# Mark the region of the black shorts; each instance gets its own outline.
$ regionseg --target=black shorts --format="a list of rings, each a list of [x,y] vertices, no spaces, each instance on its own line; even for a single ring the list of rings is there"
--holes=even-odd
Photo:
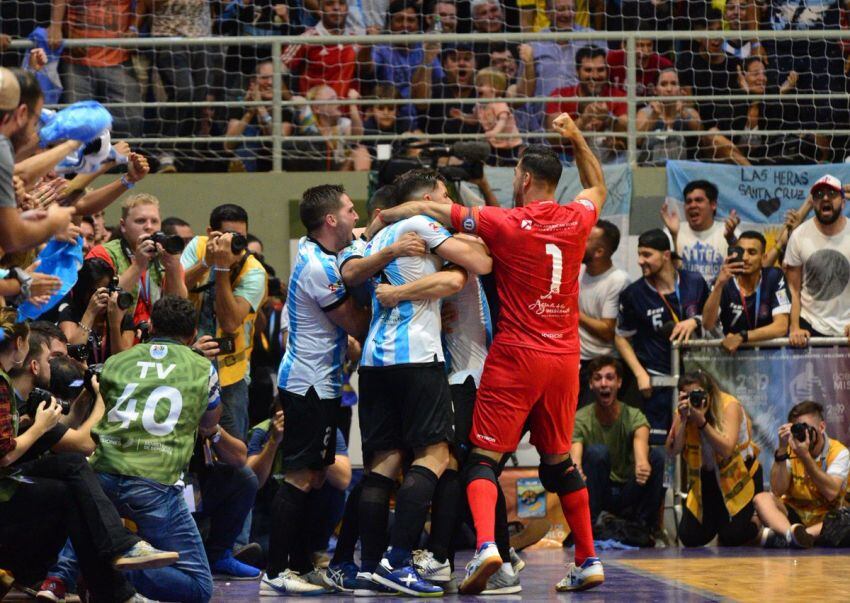
[[[477,387],[473,377],[469,375],[463,383],[450,385],[450,389],[454,412],[454,443],[456,455],[461,462],[469,454],[471,447],[469,436],[472,424],[473,411],[477,393]]]
[[[360,367],[359,420],[364,453],[377,451],[421,448],[444,441],[451,442],[453,437],[451,397],[444,367],[442,363],[427,366],[369,367]]]
[[[285,421],[284,435],[281,445],[281,453],[284,470],[292,470],[309,469],[320,470],[334,463],[336,446],[336,432],[337,412],[341,402],[340,398],[320,399],[312,386],[303,396],[279,388],[279,396],[283,410]]]

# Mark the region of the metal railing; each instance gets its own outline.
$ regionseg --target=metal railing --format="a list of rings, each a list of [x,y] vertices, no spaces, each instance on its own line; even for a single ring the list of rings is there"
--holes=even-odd
[[[714,39],[748,41],[823,41],[850,40],[850,30],[796,31],[706,31],[608,32],[602,31],[511,33],[499,34],[497,38],[484,34],[431,34],[333,35],[320,37],[288,36],[174,38],[170,37],[64,39],[65,48],[116,47],[127,49],[150,49],[193,46],[225,48],[245,46],[269,48],[273,67],[272,134],[264,136],[237,136],[147,137],[126,139],[132,144],[251,142],[270,143],[273,171],[282,171],[283,109],[303,107],[303,102],[282,99],[285,70],[281,58],[283,49],[290,45],[322,45],[345,44],[366,45],[391,44],[505,42],[512,43],[541,42],[622,42],[626,53],[625,97],[592,97],[597,101],[626,103],[628,117],[626,131],[585,132],[586,137],[626,138],[626,159],[633,166],[638,165],[639,140],[653,133],[637,131],[637,114],[639,107],[653,101],[724,102],[755,100],[812,101],[834,100],[848,101],[846,93],[729,94],[662,96],[637,94],[636,41],[640,39],[683,42]],[[467,98],[435,99],[359,99],[311,100],[310,105],[411,105],[460,104],[468,107],[478,103],[505,102],[513,106],[535,105],[539,107],[548,102],[570,102],[579,100],[575,97],[535,96],[531,97],[487,99]],[[222,108],[268,106],[266,101],[223,101],[104,103],[109,108],[149,107],[164,108]],[[361,141],[392,143],[398,140],[397,134],[376,135],[299,135],[297,139],[306,142],[339,141],[352,144]],[[823,133],[832,136],[850,136],[850,124],[845,128],[757,130],[757,134],[765,136],[802,135]],[[484,134],[427,133],[421,137],[430,141],[449,142],[458,140],[485,139]],[[520,132],[523,141],[558,139],[557,133],[542,131]],[[675,131],[676,135],[688,139],[707,136],[706,131]],[[29,49],[33,44],[26,40],[16,40],[11,43],[11,49]],[[711,134],[734,135],[741,132],[727,130],[712,130]],[[511,138],[514,134],[499,134],[497,138]],[[522,62],[517,61],[519,74]]]

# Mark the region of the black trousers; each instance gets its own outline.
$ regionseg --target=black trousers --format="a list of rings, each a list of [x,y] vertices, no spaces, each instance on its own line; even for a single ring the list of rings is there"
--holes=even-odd
[[[123,575],[111,567],[112,560],[140,540],[126,530],[114,506],[104,493],[94,473],[83,456],[76,454],[51,454],[17,466],[27,481],[19,484],[10,501],[0,503],[0,566],[11,571],[16,579],[24,583],[34,583],[44,578],[49,568],[55,561],[66,540],[70,538],[78,557],[79,564],[94,601],[124,601],[136,592]]]
[[[714,472],[702,470],[701,475],[703,514],[703,521],[699,522],[695,516],[683,505],[683,513],[679,528],[679,538],[684,546],[690,547],[703,546],[717,536],[721,546],[741,546],[753,540],[757,536],[758,528],[752,521],[755,506],[751,501],[735,515],[730,517],[724,503],[723,496],[718,485]],[[755,494],[760,493],[763,489],[763,472],[760,466],[753,478],[755,485]],[[748,461],[747,467],[751,467],[752,461]]]

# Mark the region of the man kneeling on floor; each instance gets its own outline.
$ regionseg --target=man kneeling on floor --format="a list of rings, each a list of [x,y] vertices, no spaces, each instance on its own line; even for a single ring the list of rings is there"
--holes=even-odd
[[[812,401],[805,401],[797,404],[790,410],[787,423],[778,428],[779,443],[770,475],[770,492],[759,493],[754,500],[758,516],[765,525],[761,540],[762,545],[771,548],[795,547],[808,548],[813,546],[821,532],[824,517],[828,512],[841,506],[847,487],[847,478],[850,471],[850,453],[843,444],[827,436],[822,404]]]

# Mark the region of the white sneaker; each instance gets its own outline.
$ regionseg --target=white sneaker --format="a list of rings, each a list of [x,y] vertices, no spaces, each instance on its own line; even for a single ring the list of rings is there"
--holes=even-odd
[[[491,576],[487,581],[485,589],[479,594],[484,595],[501,595],[516,594],[522,592],[522,587],[520,583],[519,577],[516,573],[509,575],[501,566],[498,571]]]
[[[510,562],[515,574],[517,574],[525,569],[526,563],[513,547],[509,549],[510,558]]]
[[[602,563],[598,557],[588,557],[581,566],[577,566],[573,563],[568,566],[568,571],[567,576],[556,585],[556,590],[560,592],[586,590],[601,585],[604,581],[604,573]]]
[[[291,595],[302,596],[315,596],[324,594],[328,591],[326,588],[312,584],[307,581],[296,572],[288,569],[279,574],[277,577],[272,578],[264,573],[261,580],[259,594],[261,597],[268,596],[274,597]]]
[[[427,550],[417,550],[413,552],[413,565],[422,578],[429,581],[442,583],[451,581],[451,567],[449,561],[440,562],[434,557],[433,553]]]
[[[485,589],[488,579],[501,567],[502,559],[494,542],[487,542],[480,547],[466,567],[466,575],[459,588],[460,594],[479,594]]]

